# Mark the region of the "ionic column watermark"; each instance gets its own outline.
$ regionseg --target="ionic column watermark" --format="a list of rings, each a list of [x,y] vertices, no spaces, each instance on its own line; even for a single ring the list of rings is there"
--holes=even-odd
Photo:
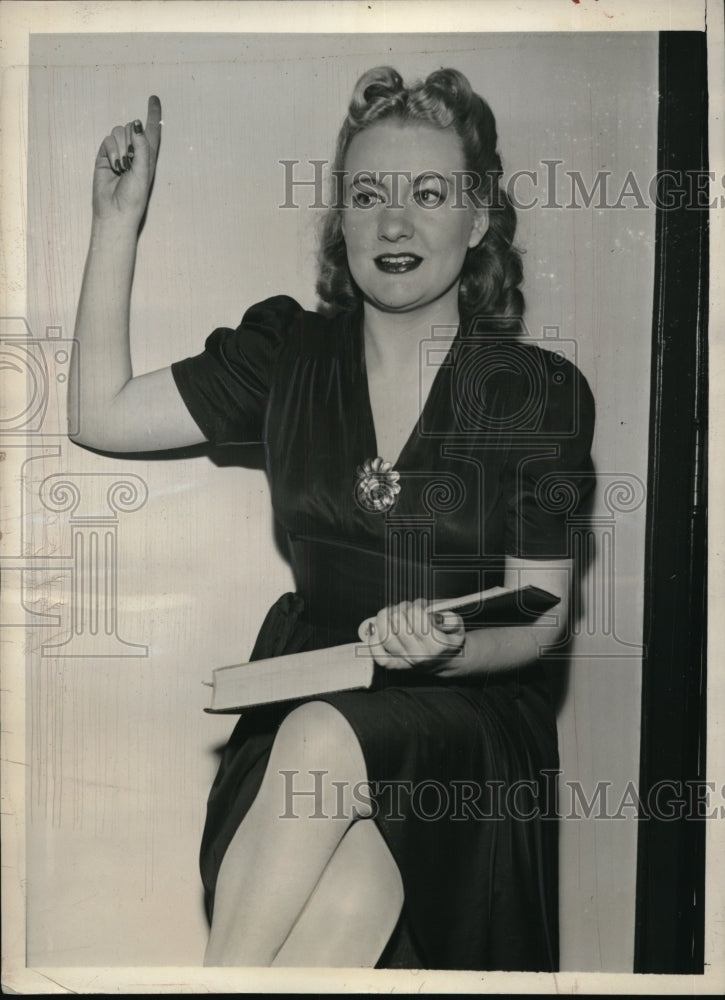
[[[67,474],[59,473],[47,477],[41,484],[39,494],[41,502],[47,510],[68,515],[71,529],[71,596],[67,626],[70,633],[62,641],[44,643],[41,655],[57,657],[146,656],[148,651],[146,646],[124,640],[118,633],[118,531],[119,515],[139,510],[146,502],[148,494],[146,484],[139,476],[128,474],[121,476],[111,473]]]

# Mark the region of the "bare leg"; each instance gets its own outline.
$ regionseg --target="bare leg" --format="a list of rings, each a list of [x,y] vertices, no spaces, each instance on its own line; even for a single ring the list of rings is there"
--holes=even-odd
[[[273,962],[274,966],[297,967],[374,967],[396,925],[404,900],[402,881],[398,868],[375,823],[371,820],[360,820],[352,825],[341,841],[295,925]]]
[[[353,730],[338,711],[324,702],[309,702],[289,713],[277,734],[259,793],[229,845],[219,871],[211,931],[205,958],[205,965],[269,966],[298,918],[353,819],[370,813],[370,807],[354,807],[349,790],[367,779],[364,757]]]

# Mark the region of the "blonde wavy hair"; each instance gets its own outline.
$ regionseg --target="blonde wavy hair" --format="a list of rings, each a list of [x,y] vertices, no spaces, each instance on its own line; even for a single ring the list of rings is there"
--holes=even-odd
[[[459,291],[459,308],[462,315],[499,321],[501,329],[515,328],[524,310],[524,299],[519,287],[523,279],[521,256],[513,243],[517,220],[515,210],[501,184],[502,166],[498,150],[495,118],[488,104],[473,91],[467,78],[456,69],[441,69],[407,88],[396,69],[384,66],[369,70],[357,81],[347,113],[338,136],[332,171],[333,179],[343,171],[350,143],[358,133],[380,122],[395,121],[405,124],[422,124],[453,131],[461,142],[466,170],[473,182],[467,192],[487,208],[489,216],[488,230],[479,244],[468,250],[463,266]],[[324,218],[318,260],[319,274],[317,288],[323,311],[334,314],[354,309],[362,302],[362,296],[349,271],[342,227],[342,205],[333,204]]]

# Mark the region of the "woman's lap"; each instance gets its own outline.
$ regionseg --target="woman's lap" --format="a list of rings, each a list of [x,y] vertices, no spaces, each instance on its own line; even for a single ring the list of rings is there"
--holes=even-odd
[[[539,691],[513,677],[481,687],[451,686],[389,686],[380,690],[341,692],[316,698],[338,710],[349,723],[363,750],[370,788],[355,790],[365,801],[370,790],[375,820],[401,872],[406,894],[406,930],[429,968],[548,968],[556,965],[556,824],[532,816],[531,784],[541,781],[540,770],[557,767],[555,720]],[[201,859],[209,911],[217,871],[226,847],[260,787],[278,728],[294,705],[268,706],[242,716],[229,742],[211,793]],[[299,773],[289,795],[315,787]],[[516,784],[524,795],[509,795]]]

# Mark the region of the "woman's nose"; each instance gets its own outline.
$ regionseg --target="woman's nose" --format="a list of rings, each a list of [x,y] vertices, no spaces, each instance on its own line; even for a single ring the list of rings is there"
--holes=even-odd
[[[407,206],[385,206],[380,214],[378,225],[378,235],[381,240],[396,241],[413,236],[413,224]]]

